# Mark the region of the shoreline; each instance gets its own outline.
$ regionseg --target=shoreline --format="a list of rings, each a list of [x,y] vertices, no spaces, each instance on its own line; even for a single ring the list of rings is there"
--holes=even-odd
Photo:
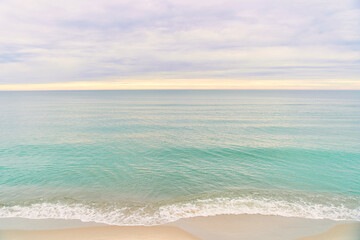
[[[215,240],[237,240],[241,239],[252,240],[318,240],[333,239],[328,236],[342,236],[334,239],[345,240],[357,240],[358,238],[351,237],[360,227],[360,223],[358,222],[306,219],[302,218],[256,215],[244,215],[223,215],[204,217],[196,217],[183,219],[167,224],[155,226],[113,226],[91,222],[83,222],[76,220],[40,219],[6,218],[0,219],[0,239],[5,240],[12,240],[19,239],[23,240],[38,239],[58,240],[67,238],[76,240],[119,239],[129,240],[136,239],[183,239],[194,240],[198,239]]]

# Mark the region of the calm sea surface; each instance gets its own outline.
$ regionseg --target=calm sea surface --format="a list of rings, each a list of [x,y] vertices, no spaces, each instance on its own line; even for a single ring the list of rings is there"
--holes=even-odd
[[[186,217],[222,214],[259,214],[360,221],[360,91],[173,91],[78,91],[32,92],[0,92],[0,217],[53,218],[77,219],[122,225],[148,225],[164,223]]]

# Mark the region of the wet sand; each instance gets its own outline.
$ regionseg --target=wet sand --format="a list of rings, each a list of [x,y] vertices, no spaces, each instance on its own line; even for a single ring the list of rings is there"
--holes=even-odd
[[[35,220],[16,218],[0,219],[0,240],[53,240],[68,239],[75,240],[132,240],[139,239],[156,240],[175,239],[193,240],[197,239],[212,240],[309,240],[359,240],[360,236],[359,232],[360,227],[359,223],[347,223],[328,220],[319,220],[273,216],[251,215],[218,215],[220,216],[201,217],[197,217],[179,220],[175,222],[164,225],[156,226],[113,226],[95,223],[86,223],[76,220],[61,220],[51,219]]]

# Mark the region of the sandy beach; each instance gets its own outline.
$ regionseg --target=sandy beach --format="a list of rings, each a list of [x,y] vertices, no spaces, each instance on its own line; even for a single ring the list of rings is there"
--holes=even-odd
[[[344,223],[327,220],[316,220],[297,218],[290,218],[274,216],[248,215],[219,215],[221,216],[203,217],[198,217],[180,220],[170,224],[157,226],[112,226],[94,223],[84,223],[74,220],[33,220],[16,218],[10,219],[1,219],[0,224],[0,240],[58,240],[62,239],[87,240],[113,240],[122,239],[126,240],[145,239],[176,239],[193,240],[197,239],[216,240],[233,240],[237,239],[258,240],[326,240],[358,240],[360,235],[360,224],[356,223]]]
[[[5,231],[0,235],[1,239],[8,240],[13,240],[17,239],[30,240],[34,239],[41,240],[60,240],[65,239],[88,240],[101,240],[99,239],[108,240],[123,239],[130,240],[143,239],[150,240],[155,239],[164,240],[168,239],[181,240],[181,239],[188,240],[200,239],[176,227],[168,226],[140,227],[127,227],[107,226],[103,227],[88,227],[71,229],[49,230],[22,230],[13,230]]]
[[[300,240],[356,240],[360,239],[360,224],[358,223],[354,223],[352,224],[344,224],[333,227],[333,228],[326,232],[318,235],[307,237],[299,239]]]

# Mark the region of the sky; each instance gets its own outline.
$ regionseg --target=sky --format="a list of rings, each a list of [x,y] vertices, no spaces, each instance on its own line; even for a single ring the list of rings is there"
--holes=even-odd
[[[122,89],[360,89],[360,0],[192,0],[61,0],[0,0],[0,90]]]

